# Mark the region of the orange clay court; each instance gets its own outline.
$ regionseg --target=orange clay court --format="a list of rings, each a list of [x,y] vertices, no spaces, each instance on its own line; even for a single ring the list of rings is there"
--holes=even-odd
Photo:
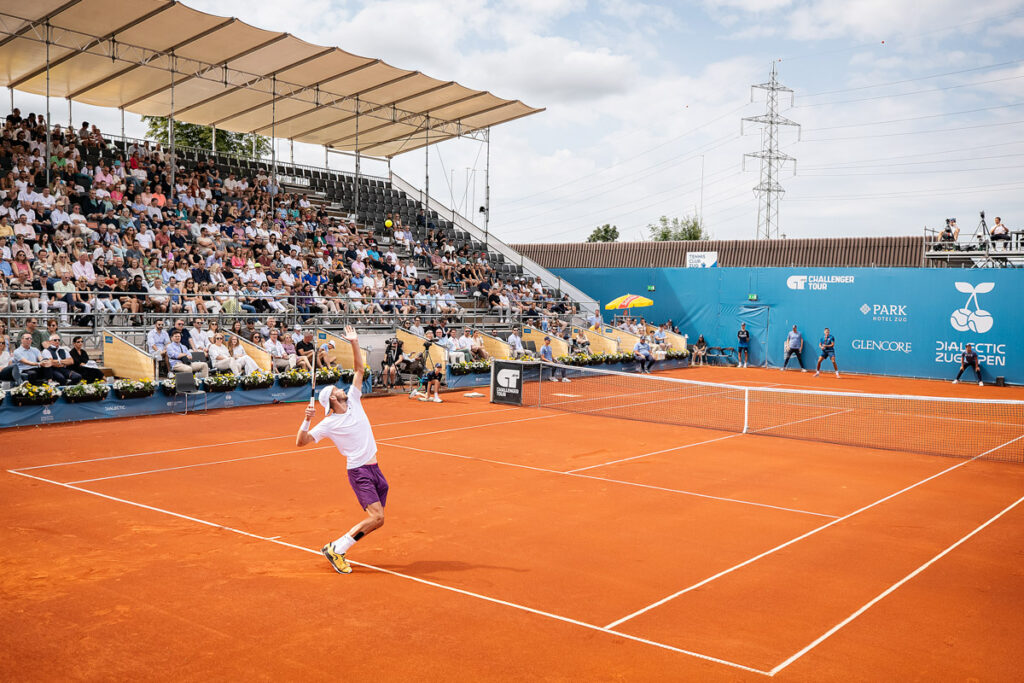
[[[379,444],[379,462],[391,485],[386,524],[350,551],[354,574],[338,576],[318,551],[362,515],[344,474],[345,460],[328,441],[296,450],[293,439],[305,406],[294,404],[12,430],[3,434],[2,581],[0,676],[6,680],[102,679],[429,680],[545,679],[550,680],[1019,680],[1024,664],[1020,635],[1024,630],[1024,464],[989,460],[1020,451],[1024,429],[993,448],[985,420],[949,421],[947,439],[964,443],[964,457],[947,457],[619,419],[605,415],[493,405],[459,391],[437,406],[396,396],[364,401]],[[862,376],[812,379],[809,374],[708,367],[677,372],[675,376],[758,387],[782,385],[857,392],[1024,400],[1024,390]],[[928,439],[936,426],[900,422],[891,428],[893,440]]]

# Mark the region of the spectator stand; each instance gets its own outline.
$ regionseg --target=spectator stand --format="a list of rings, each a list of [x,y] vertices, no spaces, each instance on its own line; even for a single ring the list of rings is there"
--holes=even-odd
[[[343,369],[348,370],[355,370],[355,364],[351,344],[346,340],[326,329],[316,329],[317,349],[322,344],[328,342],[334,342],[334,348],[328,351],[328,358]],[[364,347],[360,347],[364,361],[364,365],[369,365],[370,351]]]
[[[109,330],[102,330],[102,356],[103,366],[111,369],[115,377],[136,380],[143,379],[156,380],[156,360],[142,348],[128,341]]]
[[[598,354],[613,354],[619,352],[619,347],[618,340],[588,327],[572,327],[572,334],[575,336],[579,330],[583,331],[584,335],[590,343],[591,353]]]
[[[925,228],[924,233],[924,263],[928,267],[965,268],[1019,268],[1024,267],[1024,230],[1010,230],[1009,240],[992,240],[989,234],[983,234],[977,229],[969,238],[963,230],[959,239],[943,240],[941,231]]]
[[[481,330],[480,333],[483,340],[483,346],[489,356],[493,359],[503,360],[511,358],[511,349],[509,344],[505,341],[499,338]]]
[[[569,351],[569,345],[567,341],[557,336],[546,333],[535,327],[522,327],[522,340],[526,349],[537,353],[543,345],[545,337],[550,336],[553,355],[557,358],[559,356],[568,355]],[[531,342],[535,347],[528,346]]]

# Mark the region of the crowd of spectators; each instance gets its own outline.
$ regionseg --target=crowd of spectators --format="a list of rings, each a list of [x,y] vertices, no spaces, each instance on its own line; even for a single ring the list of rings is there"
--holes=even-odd
[[[546,322],[574,309],[567,296],[555,301],[539,280],[498,276],[484,251],[472,251],[437,230],[422,211],[416,219],[420,240],[398,214],[388,214],[386,234],[360,232],[352,216],[334,216],[306,194],[285,191],[265,169],[248,178],[226,173],[208,160],[174,168],[160,145],[133,141],[122,149],[108,144],[97,127],[84,122],[78,131],[53,126],[48,160],[44,120],[33,113],[23,118],[17,108],[4,120],[0,151],[0,311],[59,316],[62,324],[104,322],[111,317],[137,325],[148,325],[147,317],[207,314],[234,315],[277,314],[330,322],[333,316],[367,324],[389,324],[416,314],[461,319],[467,299],[481,302],[503,322],[515,316]]]

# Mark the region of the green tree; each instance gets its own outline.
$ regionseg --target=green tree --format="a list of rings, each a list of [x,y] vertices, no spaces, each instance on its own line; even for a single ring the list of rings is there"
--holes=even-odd
[[[652,241],[690,241],[707,240],[711,238],[704,228],[702,221],[693,215],[681,219],[677,218],[670,219],[665,216],[661,216],[656,223],[648,224],[647,228]]]
[[[586,242],[615,242],[619,236],[619,232],[616,226],[608,224],[605,224],[594,229],[594,230],[588,238]]]
[[[216,133],[216,151],[246,156],[252,156],[253,141],[255,137],[257,153],[262,155],[271,153],[271,143],[269,138],[257,135],[231,132],[218,129]],[[212,131],[210,127],[176,121],[174,121],[175,144],[204,150],[211,150]],[[169,144],[168,133],[168,121],[167,117],[149,116],[142,116],[143,121],[147,124],[147,137],[156,140],[165,146]]]

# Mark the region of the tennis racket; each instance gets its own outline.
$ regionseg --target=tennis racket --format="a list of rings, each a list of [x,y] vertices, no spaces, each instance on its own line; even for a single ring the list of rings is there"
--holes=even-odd
[[[312,362],[311,379],[311,396],[309,406],[311,407],[315,407],[316,401],[316,379],[315,375],[316,369],[317,353],[316,342],[314,342],[314,350]],[[314,336],[316,336],[316,332],[314,332]]]

